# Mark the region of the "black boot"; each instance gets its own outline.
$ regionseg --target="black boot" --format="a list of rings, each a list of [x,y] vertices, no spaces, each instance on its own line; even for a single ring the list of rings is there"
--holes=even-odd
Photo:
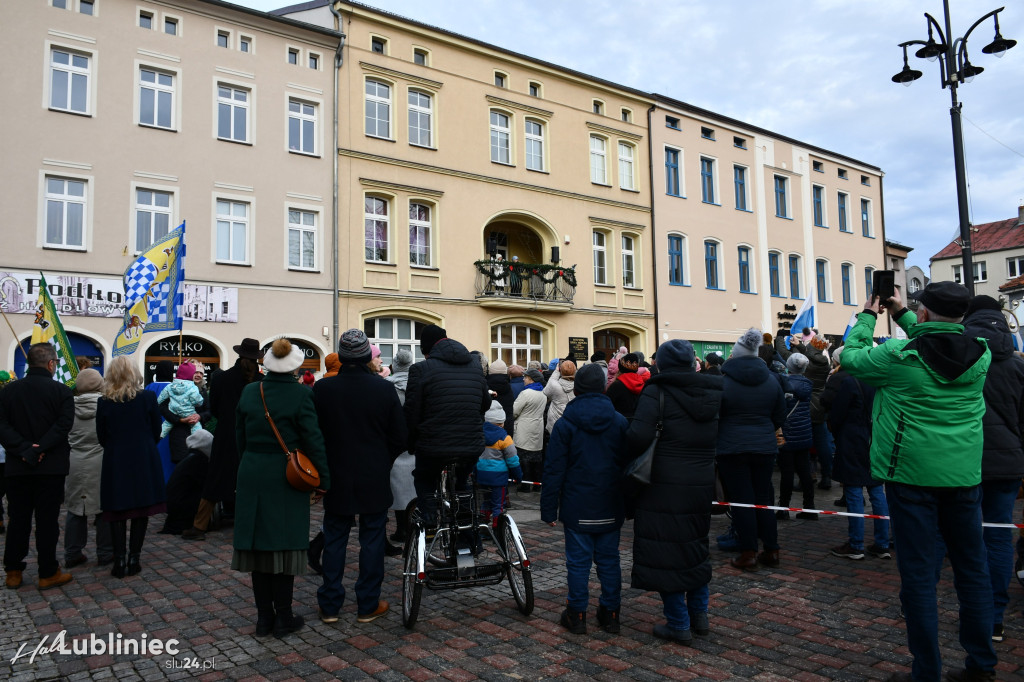
[[[570,633],[575,634],[586,634],[586,612],[577,612],[567,605],[566,609],[561,613],[560,624],[567,628]]]
[[[131,519],[130,530],[129,550],[126,565],[126,575],[136,575],[141,571],[140,560],[141,549],[144,541],[148,524],[148,517]]]
[[[258,572],[252,572],[252,582],[254,597],[257,609],[257,619],[255,633],[256,637],[265,637],[274,631],[275,615],[273,597],[273,574]]]
[[[409,532],[408,519],[408,512],[404,510],[394,510],[394,512],[396,523],[396,531],[389,538],[392,542],[404,543]]]
[[[599,624],[605,632],[612,634],[617,634],[620,632],[619,613],[619,609],[613,610],[608,609],[603,605],[599,605],[597,613],[597,617]]]
[[[297,631],[303,627],[304,621],[302,617],[292,613],[292,605],[294,576],[280,573],[272,576],[273,601],[276,614],[273,632],[275,637],[280,637]]]
[[[124,578],[126,573],[126,540],[127,526],[126,521],[114,521],[110,523],[111,527],[111,535],[114,557],[113,566],[111,572],[111,576],[118,578]]]

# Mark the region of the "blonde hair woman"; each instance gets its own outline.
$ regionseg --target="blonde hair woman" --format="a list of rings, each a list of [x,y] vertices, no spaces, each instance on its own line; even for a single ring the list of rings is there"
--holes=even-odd
[[[101,521],[110,521],[114,558],[111,575],[120,578],[141,572],[140,556],[150,516],[166,511],[163,470],[156,445],[160,435],[162,420],[154,393],[142,390],[142,374],[126,355],[114,358],[106,373],[104,394],[96,404],[96,429],[99,442],[103,447],[100,488]],[[130,541],[125,537],[130,520]]]

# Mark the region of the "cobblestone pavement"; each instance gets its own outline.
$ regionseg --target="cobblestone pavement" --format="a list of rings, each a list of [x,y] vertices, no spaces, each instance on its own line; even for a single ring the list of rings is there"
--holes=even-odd
[[[663,620],[658,595],[628,589],[623,592],[622,633],[614,637],[597,629],[595,620],[597,584],[592,584],[591,633],[585,636],[568,635],[557,623],[566,596],[561,531],[539,522],[536,495],[515,495],[512,514],[520,524],[533,564],[537,608],[529,618],[518,613],[508,585],[443,592],[424,591],[419,621],[412,632],[400,625],[400,559],[388,558],[383,598],[392,604],[392,613],[370,624],[356,624],[354,605],[349,599],[337,625],[323,625],[315,616],[317,576],[300,577],[296,584],[297,612],[305,616],[308,627],[283,639],[253,637],[255,614],[248,575],[230,571],[230,529],[213,532],[201,543],[155,533],[163,519],[156,517],[144,550],[142,575],[119,581],[91,562],[72,570],[76,580],[65,587],[41,593],[34,587],[36,566],[31,558],[22,589],[0,591],[0,680],[110,680],[203,679],[290,680],[369,679],[530,680],[561,676],[566,679],[789,680],[877,680],[910,666],[898,601],[899,582],[894,561],[867,558],[859,562],[830,556],[828,549],[845,541],[845,521],[837,516],[814,521],[780,522],[781,568],[744,574],[726,565],[732,555],[712,549],[711,635],[688,646],[664,643],[650,635],[653,625]],[[179,655],[84,655],[40,652],[32,662],[28,656],[45,635],[51,639],[63,630],[69,640],[91,633],[104,637],[179,639]],[[1007,615],[1005,643],[997,644],[1000,680],[1024,677],[1024,590],[1014,581]],[[963,663],[956,632],[957,607],[948,566],[940,584],[940,635],[948,668]],[[621,539],[624,581],[629,581],[632,534],[628,523]],[[728,518],[713,516],[713,536],[726,530]],[[819,504],[830,505],[838,492],[819,493]],[[350,571],[345,584],[351,596],[354,574]],[[22,658],[10,663],[23,643]]]

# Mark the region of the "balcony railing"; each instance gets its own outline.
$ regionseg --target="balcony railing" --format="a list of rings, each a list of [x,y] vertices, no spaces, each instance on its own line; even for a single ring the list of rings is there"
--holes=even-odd
[[[543,264],[536,264],[487,259],[476,261],[474,265],[476,270],[476,299],[507,299],[511,302],[519,301],[530,302],[541,302],[572,305],[576,287],[575,266],[571,267]]]

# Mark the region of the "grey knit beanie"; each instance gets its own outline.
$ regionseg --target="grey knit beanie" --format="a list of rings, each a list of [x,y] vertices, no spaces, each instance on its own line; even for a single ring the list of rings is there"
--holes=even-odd
[[[339,342],[338,355],[342,363],[365,363],[370,361],[371,357],[371,348],[368,339],[362,330],[353,328],[348,330],[342,334]]]
[[[731,357],[752,357],[757,355],[758,349],[763,341],[762,330],[755,328],[750,328],[740,337],[734,345],[732,352]]]

